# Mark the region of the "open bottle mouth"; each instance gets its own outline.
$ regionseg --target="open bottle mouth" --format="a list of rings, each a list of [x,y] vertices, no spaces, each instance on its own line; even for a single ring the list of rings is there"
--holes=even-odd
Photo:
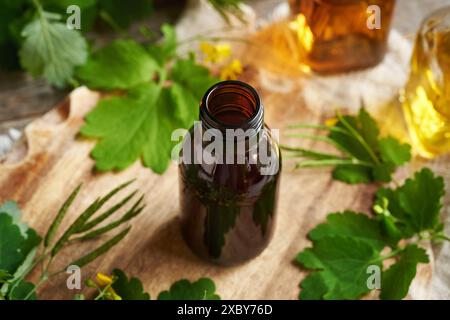
[[[226,129],[240,129],[244,130],[252,129],[257,132],[263,127],[263,107],[259,97],[255,89],[246,83],[239,81],[224,81],[216,84],[208,90],[203,99],[200,110],[200,119],[203,125],[207,129],[217,129],[225,133]]]

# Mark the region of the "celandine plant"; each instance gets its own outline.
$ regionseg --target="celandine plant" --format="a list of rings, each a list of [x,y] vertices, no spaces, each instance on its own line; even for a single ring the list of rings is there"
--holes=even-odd
[[[375,289],[380,290],[380,299],[402,299],[407,295],[410,285],[416,274],[417,264],[430,262],[427,253],[421,245],[430,241],[436,243],[450,239],[443,232],[444,225],[440,222],[440,214],[445,187],[443,178],[435,175],[430,169],[424,168],[403,183],[395,182],[395,188],[387,187],[380,187],[376,194],[372,214],[349,211],[329,214],[325,223],[319,225],[307,234],[314,245],[299,253],[295,260],[299,265],[312,271],[301,283],[300,299],[357,299]],[[327,132],[328,136],[294,134],[299,137],[323,141],[336,147],[339,152],[333,153],[325,153],[287,146],[282,146],[287,152],[304,159],[296,167],[304,167],[334,166],[333,178],[349,183],[389,182],[397,166],[407,163],[411,157],[409,145],[403,144],[392,137],[380,138],[378,125],[365,110],[361,109],[357,116],[343,116],[338,113],[335,119],[325,126],[307,125],[296,125],[295,129],[317,129]],[[394,262],[387,269],[385,262]]]

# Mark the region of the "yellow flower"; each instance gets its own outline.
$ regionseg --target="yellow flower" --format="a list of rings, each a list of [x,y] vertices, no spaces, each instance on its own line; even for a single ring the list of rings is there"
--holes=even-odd
[[[210,43],[206,42],[201,42],[200,45],[200,50],[204,55],[204,61],[206,62],[217,63],[222,62],[228,58],[231,54],[231,49],[230,45],[226,44],[220,44],[214,45]]]
[[[101,273],[97,273],[96,278],[98,285],[103,286],[112,285],[113,281],[112,277],[110,277],[106,275]]]
[[[122,299],[115,291],[111,286],[112,285],[114,281],[113,277],[111,277],[101,273],[97,273],[96,277],[96,281],[99,286],[104,287],[108,287],[106,291],[105,297],[110,300],[122,300]]]
[[[335,117],[331,118],[330,118],[325,121],[325,125],[329,127],[332,127],[336,125],[338,121],[339,120]]]
[[[236,80],[241,73],[243,72],[243,68],[241,62],[237,59],[233,59],[231,63],[222,68],[220,72],[220,76],[221,80]]]

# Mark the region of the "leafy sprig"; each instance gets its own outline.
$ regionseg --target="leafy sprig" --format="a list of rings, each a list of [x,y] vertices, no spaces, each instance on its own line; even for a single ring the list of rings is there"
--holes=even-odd
[[[73,78],[75,67],[83,65],[86,61],[89,54],[85,34],[98,24],[105,24],[118,33],[123,34],[130,25],[152,15],[155,11],[153,0],[134,0],[132,6],[125,1],[107,0],[4,0],[2,4],[2,13],[0,17],[0,68],[11,70],[21,68],[36,77],[44,77],[50,84],[60,88],[70,85],[77,87],[78,83]],[[228,22],[229,13],[242,17],[238,6],[239,0],[209,0],[213,6]],[[68,18],[67,9],[73,5],[79,6],[82,14],[81,23],[81,30],[71,30],[63,22],[63,18]]]
[[[313,270],[301,283],[300,299],[354,299],[370,292],[372,288],[368,286],[369,268],[378,267],[381,271],[381,286],[380,299],[402,299],[407,295],[409,287],[416,274],[417,264],[430,262],[426,252],[420,245],[423,240],[440,241],[448,238],[443,232],[439,217],[444,193],[443,179],[434,175],[432,171],[425,168],[396,189],[382,188],[378,191],[373,211],[375,215],[370,216],[365,214],[348,211],[328,215],[327,221],[311,230],[308,235],[314,246],[299,253],[296,260],[302,267]],[[386,259],[396,261],[387,269],[383,268],[383,263]],[[389,247],[389,252],[383,256],[382,251]]]
[[[70,264],[82,267],[86,265],[107,252],[124,238],[132,227],[128,227],[83,256],[73,260],[63,268],[59,270],[52,270],[53,262],[67,245],[89,239],[93,239],[100,235],[116,229],[140,213],[143,209],[142,197],[138,199],[132,207],[120,218],[103,226],[98,226],[105,220],[115,214],[135,196],[137,191],[132,192],[121,201],[102,213],[95,217],[102,207],[118,193],[127,187],[132,182],[128,182],[119,186],[103,197],[99,198],[86,208],[71,225],[64,231],[60,237],[56,238],[61,224],[80,191],[81,186],[77,187],[65,201],[56,215],[42,241],[33,229],[20,222],[20,210],[14,202],[8,202],[0,207],[0,247],[9,249],[0,251],[0,298],[12,300],[17,299],[25,300],[30,299],[36,299],[35,290],[50,278],[64,272]],[[40,266],[41,272],[38,283],[34,284],[24,280],[30,272]]]
[[[392,175],[396,168],[408,162],[411,157],[410,145],[402,143],[392,137],[380,137],[380,131],[376,122],[365,109],[361,108],[358,116],[343,116],[338,112],[334,123],[330,125],[313,125],[303,124],[291,126],[290,129],[315,129],[327,132],[327,135],[312,135],[300,133],[289,134],[289,136],[323,142],[334,147],[337,152],[333,153],[327,153],[289,146],[281,147],[293,157],[297,157],[303,159],[296,164],[296,168],[317,167],[324,167],[329,166],[333,167],[333,178],[350,184],[375,182],[388,182],[392,181]]]
[[[67,82],[73,81],[72,75],[75,67],[84,64],[87,58],[87,45],[86,41],[79,32],[68,29],[64,23],[60,22],[61,18],[60,14],[51,13],[44,11],[38,0],[33,0],[37,13],[37,17],[25,26],[22,32],[24,39],[19,55],[22,66],[34,76],[42,75],[51,84],[57,87],[64,87]]]
[[[176,53],[177,42],[174,29],[167,24],[162,27],[164,38],[160,43],[144,46],[132,40],[117,41],[95,52],[85,65],[77,71],[78,79],[93,88],[106,90],[117,89],[125,90],[124,94],[100,101],[96,108],[87,115],[85,125],[80,129],[83,136],[100,139],[91,155],[96,161],[96,169],[103,171],[125,169],[141,157],[143,164],[157,173],[162,173],[167,169],[174,144],[171,140],[172,132],[177,129],[190,127],[198,116],[198,102],[207,88],[217,81],[206,68],[197,64],[192,55],[187,58],[179,58]]]

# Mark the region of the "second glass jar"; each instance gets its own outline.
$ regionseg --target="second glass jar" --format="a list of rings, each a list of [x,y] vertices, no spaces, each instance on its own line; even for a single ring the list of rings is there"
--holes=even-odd
[[[387,41],[393,12],[395,5],[395,0],[290,0],[290,4],[293,22],[291,24],[293,30],[297,33],[302,61],[314,71],[323,74],[331,74],[355,70],[374,66],[383,60],[387,47]]]

